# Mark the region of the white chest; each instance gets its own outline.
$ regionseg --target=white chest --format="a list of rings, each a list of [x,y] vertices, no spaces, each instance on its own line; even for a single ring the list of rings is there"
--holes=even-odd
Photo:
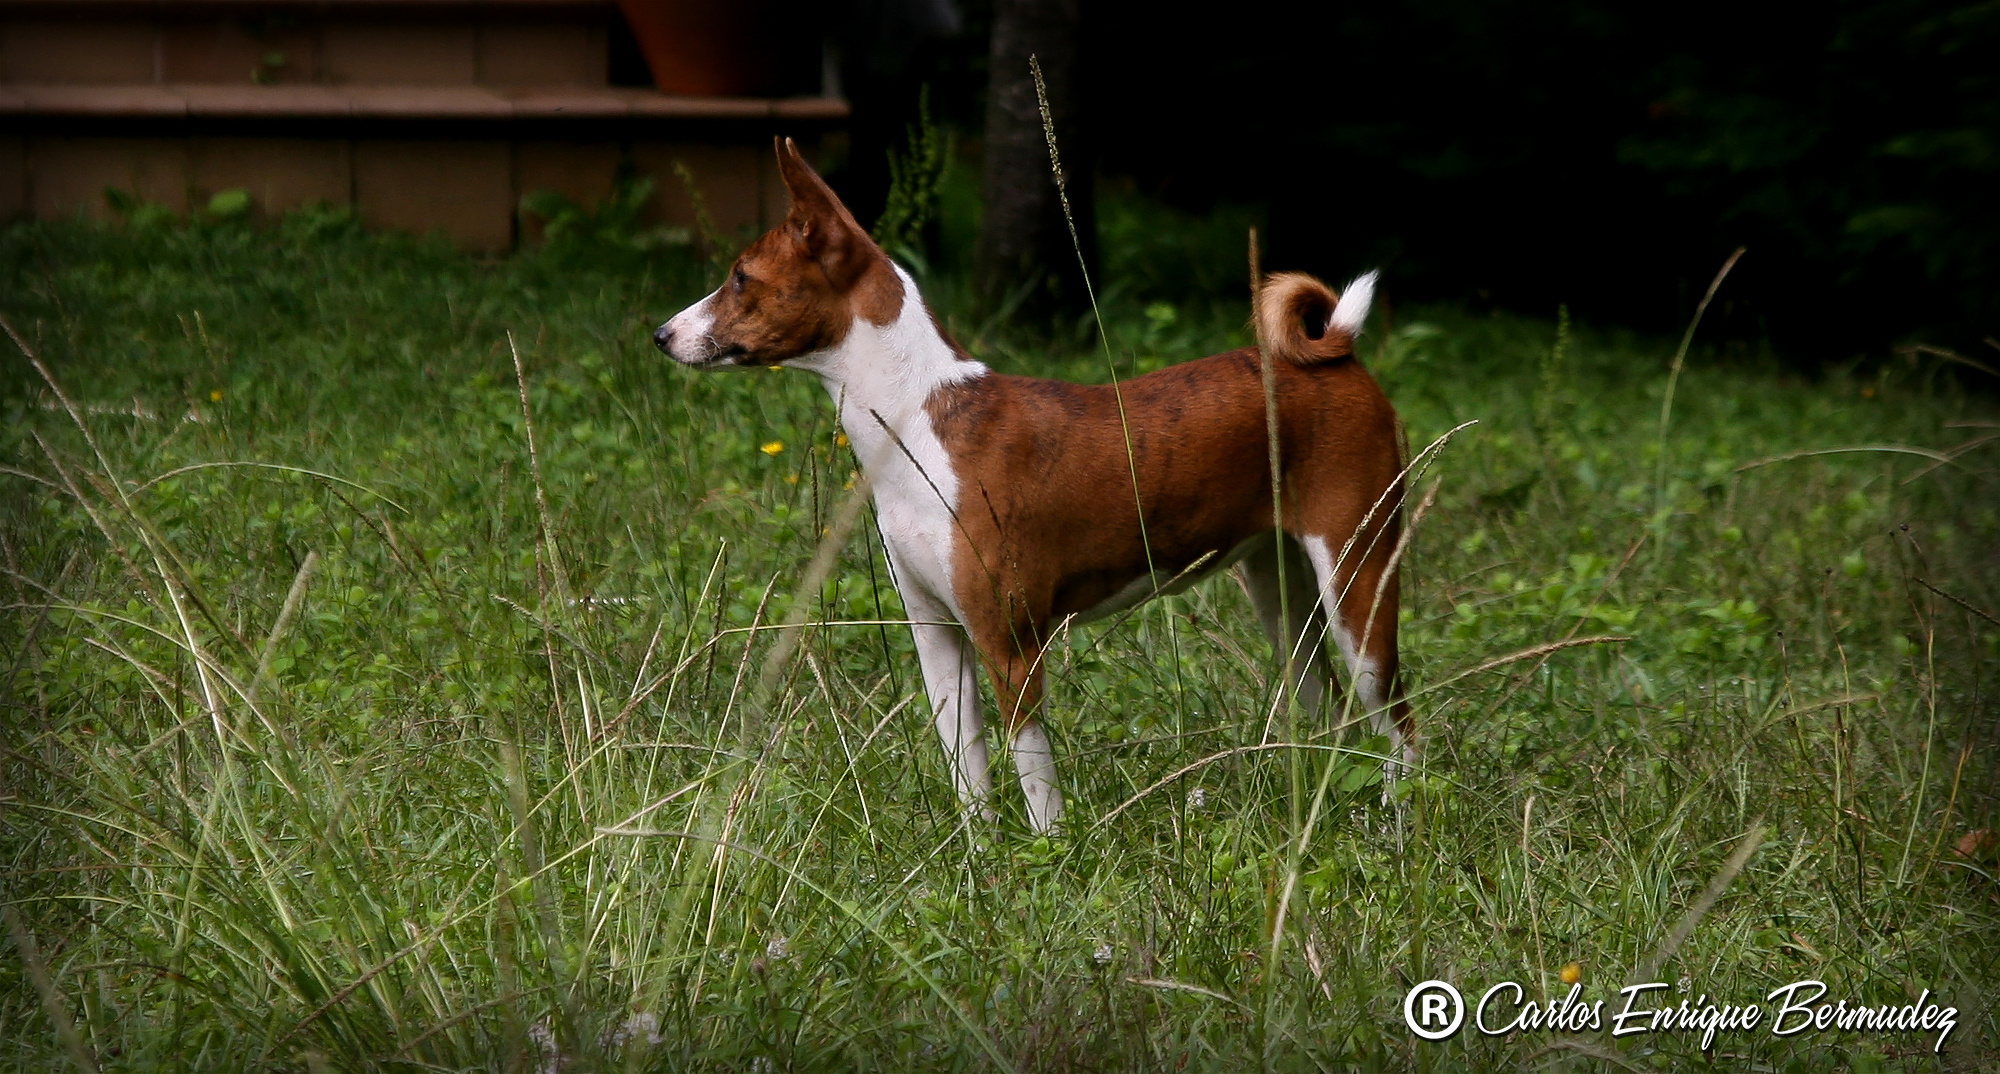
[[[901,586],[914,585],[958,612],[951,585],[960,483],[956,468],[922,408],[897,420],[879,412],[843,406],[843,426],[873,485],[878,524]]]
[[[987,366],[961,358],[938,334],[912,280],[899,269],[906,290],[897,320],[882,327],[857,318],[842,344],[786,363],[818,373],[837,406],[842,427],[872,483],[880,528],[901,587],[914,586],[958,613],[951,585],[960,487],[959,474],[931,420],[926,404],[937,390],[988,374]]]

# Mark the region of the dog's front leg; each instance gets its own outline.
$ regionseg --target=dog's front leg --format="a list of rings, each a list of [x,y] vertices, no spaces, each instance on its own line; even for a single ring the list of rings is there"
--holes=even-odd
[[[935,601],[906,591],[904,599],[935,724],[952,769],[955,786],[963,808],[989,821],[995,816],[990,804],[991,790],[988,749],[984,736],[978,686],[978,661],[976,650],[961,628],[952,624],[953,615]]]

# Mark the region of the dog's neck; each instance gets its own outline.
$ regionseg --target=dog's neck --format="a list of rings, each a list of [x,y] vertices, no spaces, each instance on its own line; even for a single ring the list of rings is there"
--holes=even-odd
[[[989,368],[959,351],[940,333],[912,278],[898,265],[895,270],[903,288],[903,300],[894,321],[879,326],[858,315],[842,343],[783,363],[818,374],[838,406],[841,424],[865,467],[875,468],[902,450],[882,429],[885,424],[901,438],[929,424],[924,405],[938,389],[984,376]]]

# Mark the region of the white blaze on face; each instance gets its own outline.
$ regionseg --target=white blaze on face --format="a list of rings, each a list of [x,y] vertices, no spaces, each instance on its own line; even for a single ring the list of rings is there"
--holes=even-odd
[[[714,318],[711,307],[719,289],[674,316],[664,325],[672,335],[668,352],[675,360],[687,364],[704,364],[712,359],[717,348],[711,334],[714,326]]]

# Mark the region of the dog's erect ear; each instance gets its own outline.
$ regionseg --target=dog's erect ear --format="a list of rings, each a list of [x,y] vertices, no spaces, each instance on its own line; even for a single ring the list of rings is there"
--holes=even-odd
[[[776,146],[780,173],[790,193],[791,205],[784,226],[800,242],[808,254],[818,261],[836,284],[846,284],[865,269],[874,251],[872,241],[823,179],[804,160],[792,139],[783,137]]]

